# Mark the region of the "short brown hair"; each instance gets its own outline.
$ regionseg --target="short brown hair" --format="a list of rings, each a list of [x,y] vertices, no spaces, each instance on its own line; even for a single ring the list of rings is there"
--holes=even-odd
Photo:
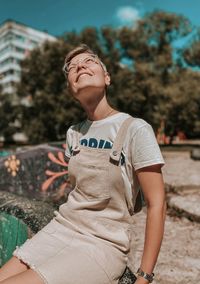
[[[85,44],[81,44],[75,48],[68,53],[65,58],[63,69],[64,73],[65,71],[66,65],[68,65],[72,59],[76,56],[80,54],[85,53],[91,54],[97,56],[104,71],[107,72],[107,69],[105,65],[98,56],[90,47]]]

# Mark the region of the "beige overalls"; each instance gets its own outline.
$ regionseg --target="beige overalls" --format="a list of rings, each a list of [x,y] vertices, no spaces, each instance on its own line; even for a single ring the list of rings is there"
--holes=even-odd
[[[99,149],[86,147],[79,144],[80,134],[77,130],[75,133],[72,158],[71,156],[68,167],[70,180],[74,188],[69,195],[67,202],[63,204],[59,207],[59,211],[55,211],[56,215],[53,220],[31,239],[26,241],[26,243],[15,251],[15,255],[28,264],[41,275],[45,283],[54,284],[99,284],[118,283],[119,278],[125,269],[127,262],[127,257],[130,247],[130,231],[131,217],[128,209],[129,205],[125,190],[122,176],[120,163],[121,153],[127,130],[132,118],[128,118],[122,124],[113,145],[112,149]]]

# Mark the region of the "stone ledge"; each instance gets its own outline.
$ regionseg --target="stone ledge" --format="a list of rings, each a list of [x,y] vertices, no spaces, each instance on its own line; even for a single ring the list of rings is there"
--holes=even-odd
[[[54,215],[53,213],[55,209],[52,205],[47,203],[43,201],[35,200],[31,200],[25,197],[14,195],[16,194],[9,193],[5,191],[0,191],[0,211],[8,213],[20,219],[30,228],[33,233],[35,233],[43,227],[52,219]]]
[[[169,214],[175,216],[181,217],[185,217],[190,220],[193,221],[200,223],[200,205],[199,207],[200,201],[200,196],[198,193],[194,193],[190,195],[183,195],[185,196],[178,195],[172,196],[168,198],[168,200]]]
[[[45,226],[53,217],[55,213],[53,213],[56,208],[54,206],[43,201],[34,200],[30,200],[27,198],[3,191],[0,191],[0,211],[8,213],[20,219],[30,228],[33,233],[35,233]],[[120,279],[118,284],[132,284],[135,277],[131,270],[127,267],[124,273]]]
[[[200,146],[199,148],[195,148],[191,150],[190,155],[191,159],[196,160],[200,160]]]

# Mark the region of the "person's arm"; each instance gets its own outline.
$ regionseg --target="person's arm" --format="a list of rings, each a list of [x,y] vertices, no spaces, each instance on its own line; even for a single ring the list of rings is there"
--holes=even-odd
[[[140,267],[143,271],[149,274],[153,272],[157,259],[159,253],[164,232],[164,227],[166,208],[164,185],[161,169],[161,165],[157,164],[136,170],[136,172],[138,179],[143,191],[147,208],[147,214],[145,234],[145,239],[143,253],[141,262]],[[139,276],[134,284],[146,284],[149,282],[143,278]]]

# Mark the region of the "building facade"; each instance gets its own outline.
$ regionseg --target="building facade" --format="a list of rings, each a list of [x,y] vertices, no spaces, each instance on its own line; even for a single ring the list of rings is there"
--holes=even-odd
[[[16,85],[20,80],[21,69],[20,66],[20,61],[24,59],[27,55],[28,56],[31,50],[41,45],[45,40],[51,41],[55,41],[56,39],[55,37],[48,34],[48,33],[37,30],[29,27],[23,24],[16,22],[12,20],[7,20],[0,25],[0,77],[1,93],[15,94],[16,90]]]

